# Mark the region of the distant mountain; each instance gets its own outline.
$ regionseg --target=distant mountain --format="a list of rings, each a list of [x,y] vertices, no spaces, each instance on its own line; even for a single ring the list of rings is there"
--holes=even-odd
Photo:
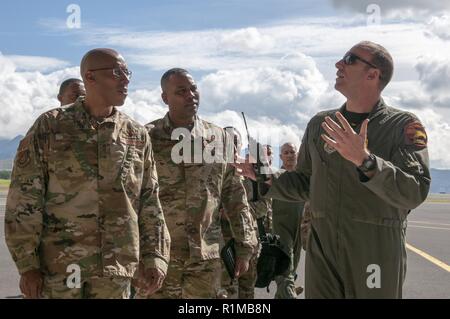
[[[21,135],[17,135],[14,139],[10,140],[4,140],[0,139],[0,160],[8,160],[13,159],[17,150],[20,140],[24,137]]]
[[[432,179],[430,193],[446,193],[450,194],[450,170],[431,169],[431,177]]]

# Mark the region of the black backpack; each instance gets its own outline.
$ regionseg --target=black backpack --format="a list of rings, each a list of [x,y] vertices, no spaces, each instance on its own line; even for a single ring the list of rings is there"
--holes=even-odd
[[[271,281],[275,280],[275,277],[283,274],[288,270],[290,263],[290,258],[281,248],[280,237],[277,235],[264,232],[263,218],[257,220],[262,249],[257,262],[257,278],[255,287],[260,288],[264,288],[270,285]]]

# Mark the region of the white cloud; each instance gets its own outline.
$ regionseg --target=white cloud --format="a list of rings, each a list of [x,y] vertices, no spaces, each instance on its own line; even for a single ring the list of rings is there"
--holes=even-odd
[[[258,51],[266,51],[273,48],[274,42],[271,36],[261,34],[261,33],[255,26],[250,28],[242,29],[223,34],[219,42],[219,47],[225,51],[234,52],[241,52],[245,53],[254,54]]]
[[[427,57],[421,57],[416,67],[419,74],[419,79],[421,84],[429,95],[433,105],[450,108],[450,59],[438,59],[429,56]]]
[[[313,59],[303,54],[290,55],[281,60],[278,67],[261,68],[221,71],[209,74],[202,79],[199,84],[202,93],[202,102],[207,112],[213,113],[228,110],[239,112],[243,111],[254,118],[267,117],[278,120],[282,123],[304,126],[306,120],[317,111],[323,96],[327,95],[328,84],[318,70]]]
[[[450,168],[450,159],[448,155],[450,147],[450,125],[446,119],[440,114],[430,108],[415,111],[415,114],[418,115],[425,127],[428,137],[428,146],[431,165],[434,168]]]
[[[53,70],[60,69],[69,66],[69,62],[61,60],[55,58],[36,56],[11,55],[10,55],[4,56],[14,63],[19,71],[34,71],[47,72]]]
[[[28,68],[27,64],[23,67],[19,64],[22,59],[14,59],[4,56],[0,53],[0,105],[2,105],[2,110],[0,113],[0,124],[2,128],[0,134],[0,138],[10,138],[20,134],[24,134],[39,115],[44,111],[59,105],[56,97],[59,85],[65,78],[72,77],[77,77],[79,72],[77,67],[66,68],[46,74],[36,71],[32,72],[19,70]],[[26,62],[30,60],[25,59]]]
[[[160,95],[161,93],[159,88],[152,90],[143,90],[131,91],[123,107],[119,109],[124,112],[133,118],[137,121],[144,125],[156,119],[163,117],[168,110],[162,101]]]
[[[444,40],[450,40],[450,16],[445,14],[440,16],[435,16],[430,19],[428,23],[428,25],[430,33],[435,35],[439,37]]]

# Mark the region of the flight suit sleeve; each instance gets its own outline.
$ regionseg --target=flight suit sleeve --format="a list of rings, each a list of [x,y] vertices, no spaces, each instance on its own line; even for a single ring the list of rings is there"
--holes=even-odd
[[[9,250],[20,274],[22,274],[28,271],[41,268],[39,254],[39,248],[43,226],[43,220],[45,204],[45,200],[48,176],[47,172],[46,151],[48,133],[45,129],[45,124],[43,118],[39,118],[21,141],[16,154],[11,178],[11,182],[6,202],[5,217],[5,239]]]
[[[396,138],[396,145],[390,161],[384,159],[380,157],[376,156],[377,165],[374,176],[368,180],[361,176],[360,179],[363,184],[385,201],[394,207],[411,210],[420,205],[426,198],[429,191],[431,180],[429,168],[429,159],[427,145],[427,136],[424,128],[418,119],[410,115],[408,119],[404,122],[402,129]]]
[[[298,157],[296,170],[292,172],[286,171],[282,173],[276,173],[272,175],[272,183],[269,188],[266,183],[262,184],[259,188],[261,193],[264,197],[269,198],[292,202],[305,201],[309,199],[309,188],[310,178],[312,171],[311,159],[309,151],[309,143],[314,142],[309,140],[310,130],[310,123],[308,126],[303,137]]]
[[[249,260],[256,250],[258,243],[248,204],[247,197],[241,177],[237,175],[235,170],[232,166],[228,164],[226,170],[223,185],[221,199],[224,209],[229,219],[235,240],[236,255],[242,259]]]
[[[148,146],[146,150],[144,169],[143,183],[141,193],[141,206],[139,218],[140,248],[140,255],[146,269],[151,268],[158,268],[166,274],[170,257],[170,237],[163,213],[158,194],[159,192],[157,173],[151,145],[148,135],[147,134]]]

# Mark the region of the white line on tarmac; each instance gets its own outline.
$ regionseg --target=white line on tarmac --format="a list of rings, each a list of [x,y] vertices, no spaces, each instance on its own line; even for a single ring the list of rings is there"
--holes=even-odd
[[[434,257],[422,251],[407,243],[406,242],[406,247],[417,254],[426,259],[432,263],[445,270],[448,272],[450,272],[450,266]]]
[[[440,227],[434,227],[424,226],[414,225],[410,225],[407,227],[418,228],[433,229],[443,230],[447,230],[450,231],[450,228]]]
[[[435,225],[446,226],[450,226],[450,224],[442,223],[438,223],[430,222],[422,221],[408,220],[408,223],[417,223],[426,224]]]

